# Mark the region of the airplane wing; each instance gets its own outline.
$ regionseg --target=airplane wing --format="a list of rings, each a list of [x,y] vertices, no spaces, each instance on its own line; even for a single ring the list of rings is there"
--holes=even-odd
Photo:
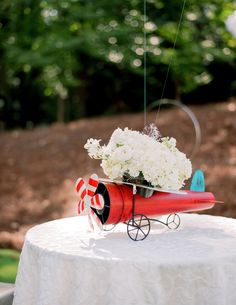
[[[187,192],[183,191],[175,190],[167,190],[159,188],[154,187],[150,187],[142,185],[132,183],[128,182],[124,182],[120,180],[113,180],[101,178],[99,178],[100,181],[105,182],[109,182],[119,184],[123,184],[132,186],[139,187],[155,191],[167,193],[171,193],[181,195],[187,195]]]

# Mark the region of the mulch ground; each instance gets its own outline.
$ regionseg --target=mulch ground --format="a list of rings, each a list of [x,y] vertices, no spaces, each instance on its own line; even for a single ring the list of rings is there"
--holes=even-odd
[[[143,114],[123,114],[110,117],[99,117],[81,120],[67,124],[55,124],[49,127],[41,127],[30,131],[20,130],[0,133],[0,234],[0,246],[21,249],[25,232],[33,225],[58,218],[76,215],[76,208],[77,200],[74,188],[75,182],[79,176],[85,177],[94,172],[103,177],[104,175],[99,165],[99,161],[90,159],[83,147],[87,139],[91,137],[102,139],[106,143],[114,129],[119,126],[142,130],[143,126]],[[202,134],[202,143],[197,154],[192,160],[194,170],[200,168],[205,172],[207,189],[215,194],[217,200],[223,200],[225,204],[216,204],[214,208],[204,213],[236,218],[236,144],[236,100],[228,102],[191,107],[200,123]],[[162,109],[158,116],[157,123],[162,135],[174,136],[177,140],[178,148],[190,156],[194,146],[195,138],[193,126],[187,115],[178,108]],[[146,119],[150,122],[155,121],[156,113],[149,113]]]

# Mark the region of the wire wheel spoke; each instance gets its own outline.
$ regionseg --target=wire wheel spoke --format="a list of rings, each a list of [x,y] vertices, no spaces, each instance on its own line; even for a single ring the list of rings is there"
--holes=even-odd
[[[141,225],[140,228],[146,227],[151,225],[148,223],[144,225]]]
[[[133,227],[131,230],[129,227],[129,232],[135,231],[138,230],[138,227]]]
[[[136,232],[135,239],[135,241],[138,239],[139,227]]]
[[[174,230],[178,228],[180,224],[180,218],[178,214],[170,214],[167,219],[167,223],[166,224],[169,229]]]
[[[144,240],[148,235],[150,231],[150,222],[148,218],[145,215],[139,214],[135,215],[134,216],[134,217],[129,220],[127,224],[127,231],[128,235],[132,240],[137,241]]]
[[[140,231],[143,235],[144,236],[146,236],[146,234],[141,228],[139,229]]]

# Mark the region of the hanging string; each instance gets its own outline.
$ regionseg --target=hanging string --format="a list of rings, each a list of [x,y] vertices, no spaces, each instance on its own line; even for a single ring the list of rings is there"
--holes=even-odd
[[[147,120],[147,38],[146,25],[147,11],[146,0],[144,0],[143,12],[144,16],[143,21],[143,47],[144,51],[143,56],[144,74],[144,112],[144,127],[146,126]]]
[[[157,120],[159,115],[160,110],[163,97],[164,97],[166,87],[169,74],[171,66],[173,62],[174,56],[174,51],[172,55],[173,56],[171,56],[167,71],[163,87],[160,101],[157,112],[155,122],[155,124],[157,124]],[[185,8],[186,2],[188,0],[183,0],[183,3],[181,13],[179,20],[177,29],[174,42],[172,49],[175,50],[176,45],[180,30],[181,24],[182,24],[183,16]],[[146,0],[143,1],[146,2]],[[146,76],[145,77],[146,79]]]

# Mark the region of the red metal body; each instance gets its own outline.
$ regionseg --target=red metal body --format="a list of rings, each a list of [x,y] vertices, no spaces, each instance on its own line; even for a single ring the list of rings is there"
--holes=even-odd
[[[213,207],[215,202],[215,199],[213,194],[209,192],[184,191],[188,194],[178,194],[159,192],[155,192],[150,198],[144,198],[137,194],[135,196],[135,207],[134,214],[143,214],[148,217],[152,217],[171,214],[173,213],[182,212],[196,211],[209,209]],[[104,183],[104,185],[108,195],[105,201],[105,206],[109,206],[109,207],[106,213],[107,215],[103,222],[106,224],[115,224],[128,221],[132,216],[133,201],[132,188],[126,185],[111,183]]]

